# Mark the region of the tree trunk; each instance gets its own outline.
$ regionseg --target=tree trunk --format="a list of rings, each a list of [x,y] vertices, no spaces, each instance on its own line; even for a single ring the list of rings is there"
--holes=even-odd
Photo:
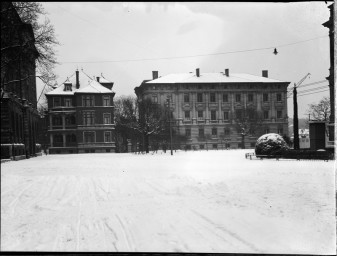
[[[145,134],[145,147],[146,153],[149,153],[149,135],[147,134]]]

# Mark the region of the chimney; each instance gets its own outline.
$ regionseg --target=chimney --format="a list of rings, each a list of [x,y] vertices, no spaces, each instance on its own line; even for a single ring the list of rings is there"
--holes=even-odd
[[[79,77],[79,72],[80,71],[76,70],[76,89],[79,89],[80,88]]]
[[[158,71],[152,71],[153,79],[154,80],[158,78]]]
[[[229,76],[229,69],[225,69],[225,74],[228,78]]]
[[[200,77],[200,69],[198,67],[196,70],[196,76],[199,77]]]
[[[262,70],[262,77],[268,78],[268,70]]]
[[[100,77],[96,77],[97,82],[100,82]]]

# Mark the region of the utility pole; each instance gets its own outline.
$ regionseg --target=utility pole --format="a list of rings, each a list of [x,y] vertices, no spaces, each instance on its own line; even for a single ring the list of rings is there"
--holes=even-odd
[[[296,83],[294,84],[293,95],[294,113],[293,122],[294,140],[294,149],[299,149],[299,141],[298,124],[298,111],[297,98],[297,94]]]
[[[169,122],[170,138],[170,147],[171,155],[173,155],[172,144],[172,134],[171,119],[171,112],[170,101],[170,97],[167,98],[167,99],[169,114]]]
[[[303,77],[298,83],[299,84],[294,83],[293,94],[294,113],[293,127],[294,137],[294,149],[299,149],[299,141],[298,124],[298,113],[297,96],[297,89],[308,76],[310,76],[310,73],[309,73]]]

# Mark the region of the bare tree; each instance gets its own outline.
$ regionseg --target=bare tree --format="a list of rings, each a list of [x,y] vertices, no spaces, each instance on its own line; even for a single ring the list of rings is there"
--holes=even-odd
[[[309,104],[309,108],[307,111],[307,112],[310,116],[311,121],[312,120],[325,121],[329,121],[330,113],[330,99],[327,97],[323,97],[319,102],[318,104]]]
[[[143,147],[147,154],[149,152],[149,142],[150,136],[164,133],[167,128],[168,118],[168,114],[166,108],[158,104],[152,102],[151,99],[144,99],[138,102],[139,117],[137,123],[134,128],[138,131],[143,135]]]
[[[37,68],[40,76],[46,81],[55,75],[51,72],[53,68],[56,63],[56,59],[54,46],[59,44],[55,36],[55,32],[54,27],[46,16],[46,12],[43,8],[41,3],[37,2],[12,2],[21,19],[25,23],[31,24],[32,25],[35,38],[34,43],[39,55]],[[45,16],[44,20],[42,23],[38,20],[41,15]]]
[[[1,91],[6,90],[18,83],[29,81],[38,77],[48,86],[52,86],[55,82],[56,77],[53,71],[54,66],[57,62],[56,61],[55,51],[54,47],[59,44],[55,36],[54,27],[46,17],[41,23],[39,19],[41,15],[46,15],[41,3],[35,2],[2,2],[1,7]],[[31,59],[30,55],[33,54],[32,49],[35,48],[37,55],[37,73],[26,71],[32,67],[32,63],[24,63]],[[22,34],[18,34],[17,31],[27,31],[31,29],[34,36],[27,36],[27,33]]]
[[[262,119],[258,112],[255,109],[251,108],[245,108],[241,110],[237,110],[235,114],[235,120],[237,132],[242,136],[242,148],[245,148],[245,137],[248,135],[255,135],[259,133],[260,133],[260,128],[261,130],[263,124]]]
[[[134,141],[138,136],[137,135],[138,131],[133,128],[137,126],[137,105],[136,98],[132,96],[121,96],[115,98],[114,102],[115,112],[115,124],[117,148],[118,152],[125,152],[127,147],[127,140],[130,139]]]

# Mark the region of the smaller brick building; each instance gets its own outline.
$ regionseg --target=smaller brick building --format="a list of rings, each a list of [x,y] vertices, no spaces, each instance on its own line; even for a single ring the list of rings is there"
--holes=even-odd
[[[103,77],[90,77],[82,71],[77,70],[72,76],[68,78],[62,85],[50,92],[46,93],[48,104],[48,115],[49,123],[48,127],[49,141],[49,154],[85,153],[115,152],[115,138],[114,111],[113,99],[115,94],[112,90],[113,82],[108,81]]]

